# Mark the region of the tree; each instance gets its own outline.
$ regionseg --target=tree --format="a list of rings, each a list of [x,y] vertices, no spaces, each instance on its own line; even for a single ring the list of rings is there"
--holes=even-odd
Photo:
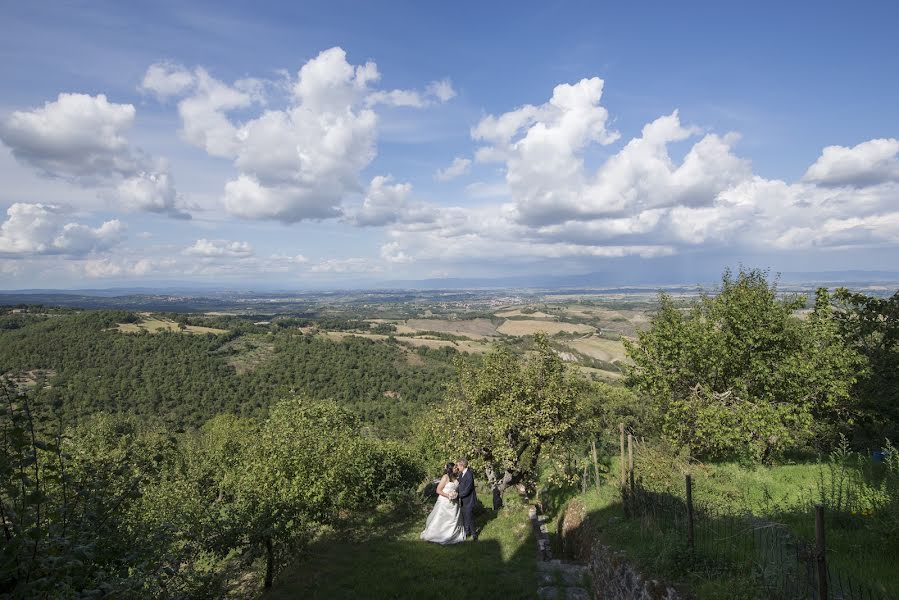
[[[682,310],[665,294],[660,295],[660,306],[647,331],[639,332],[636,342],[624,342],[632,363],[627,369],[628,383],[652,401],[660,419],[664,436],[674,445],[702,457],[737,457],[752,460],[768,460],[787,450],[831,439],[850,409],[850,390],[860,366],[860,356],[843,342],[830,316],[830,304],[825,291],[819,295],[815,310],[804,321],[795,313],[806,304],[804,297],[780,298],[776,283],[769,284],[765,271],[741,269],[735,278],[726,270],[718,294],[705,295]]]
[[[421,472],[411,455],[396,444],[359,436],[359,420],[332,401],[316,401],[301,397],[292,397],[278,403],[252,443],[246,446],[244,461],[225,490],[236,506],[235,511],[242,519],[249,542],[263,553],[265,560],[265,587],[270,587],[283,550],[307,534],[314,525],[334,522],[341,511],[372,505],[396,490],[413,486],[420,480]]]
[[[882,444],[884,438],[895,439],[899,436],[899,291],[888,298],[880,298],[857,293],[841,288],[836,291],[833,298],[834,309],[833,315],[842,335],[850,345],[863,355],[867,367],[858,379],[854,392],[857,399],[859,420],[855,434],[858,442]]]
[[[533,490],[538,461],[544,448],[570,434],[577,424],[578,406],[586,391],[587,383],[579,379],[552,349],[546,336],[537,335],[534,350],[522,361],[506,347],[501,347],[487,355],[480,364],[467,359],[458,361],[459,379],[428,424],[430,434],[445,455],[467,456],[473,459],[473,466],[484,469],[490,486],[502,493],[511,486],[522,483]]]

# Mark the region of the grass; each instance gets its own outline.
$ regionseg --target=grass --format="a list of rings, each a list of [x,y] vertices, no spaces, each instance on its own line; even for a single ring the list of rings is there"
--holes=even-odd
[[[758,567],[767,563],[760,546],[755,547],[747,533],[752,527],[743,517],[747,512],[783,525],[795,535],[810,542],[814,540],[814,519],[812,506],[818,499],[819,484],[828,477],[828,468],[815,462],[752,468],[733,463],[692,466],[695,504],[711,507],[715,513],[704,522],[704,529],[697,526],[697,551],[695,555],[687,552],[684,532],[672,528],[668,517],[625,518],[616,481],[605,481],[599,491],[593,489],[575,498],[585,506],[587,513],[585,532],[589,539],[599,539],[608,546],[622,551],[648,576],[662,579],[689,589],[699,599],[764,598],[772,597],[759,586],[760,577],[773,577]],[[889,597],[899,597],[899,539],[878,532],[870,526],[870,517],[859,515],[848,519],[843,515],[828,513],[826,521],[828,563],[832,569]],[[684,495],[683,475],[676,473],[666,482],[656,482],[653,488],[680,498]],[[617,461],[613,461],[610,473],[617,474]],[[557,495],[553,503],[557,508],[562,503]],[[641,464],[638,460],[634,471],[641,473]],[[645,474],[652,466],[644,464],[642,469]]]
[[[418,536],[424,524],[426,513],[403,518],[375,513],[368,522],[334,532],[313,543],[295,563],[289,567],[266,597],[273,600],[300,598],[320,599],[363,598],[381,599],[430,598],[462,596],[473,599],[530,599],[536,597],[536,549],[525,506],[516,503],[496,513],[486,508],[478,517],[478,525],[482,530],[478,541],[448,546],[441,546],[421,541]]]

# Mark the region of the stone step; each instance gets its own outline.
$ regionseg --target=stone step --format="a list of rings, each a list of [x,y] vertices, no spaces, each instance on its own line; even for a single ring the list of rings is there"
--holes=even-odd
[[[551,570],[540,571],[540,582],[548,584],[561,582],[563,585],[576,587],[584,584],[586,579],[586,570],[568,569],[557,569]]]
[[[568,587],[564,588],[547,586],[538,588],[538,597],[544,600],[590,600],[590,595],[584,588],[578,587]]]
[[[559,572],[565,574],[572,574],[581,577],[587,574],[587,566],[563,562],[563,561],[556,559],[547,561],[538,562],[538,570],[541,572]]]

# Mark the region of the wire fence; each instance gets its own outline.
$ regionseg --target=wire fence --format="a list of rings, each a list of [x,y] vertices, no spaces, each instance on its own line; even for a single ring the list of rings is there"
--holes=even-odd
[[[829,563],[823,506],[817,505],[809,518],[815,524],[816,540],[812,543],[795,535],[787,526],[748,513],[738,514],[693,501],[693,483],[689,475],[685,476],[683,496],[648,489],[634,476],[633,443],[631,439],[627,454],[622,450],[621,490],[626,516],[641,520],[641,527],[674,540],[686,551],[684,559],[692,561],[696,569],[737,580],[750,581],[755,589],[752,595],[781,600],[899,600],[897,596],[877,584],[865,581],[855,574],[851,575]]]

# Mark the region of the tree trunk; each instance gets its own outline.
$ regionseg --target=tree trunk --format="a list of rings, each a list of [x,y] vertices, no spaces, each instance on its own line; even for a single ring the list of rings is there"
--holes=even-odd
[[[270,536],[266,536],[264,541],[266,553],[266,565],[264,585],[264,589],[270,589],[273,583],[274,561],[273,543]]]

